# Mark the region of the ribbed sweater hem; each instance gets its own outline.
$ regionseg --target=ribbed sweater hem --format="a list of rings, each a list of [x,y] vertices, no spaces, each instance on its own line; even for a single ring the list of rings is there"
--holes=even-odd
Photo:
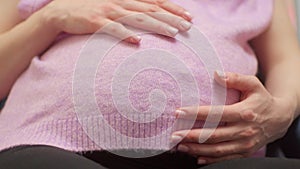
[[[115,130],[109,130],[109,127],[104,125],[102,116],[95,116],[87,117],[81,120],[76,117],[73,117],[57,120],[38,122],[32,123],[28,126],[24,125],[6,132],[4,136],[0,138],[0,151],[12,147],[20,145],[46,145],[53,146],[76,152],[84,151],[103,150],[122,150],[126,149],[137,150],[141,149],[148,150],[161,150],[166,151],[171,149],[174,145],[170,140],[172,132],[176,130],[189,129],[189,126],[202,127],[203,123],[201,122],[186,121],[174,122],[177,119],[173,116],[162,116],[156,119],[156,121],[150,124],[128,122],[127,118],[123,118],[120,114],[105,116],[105,118]]]

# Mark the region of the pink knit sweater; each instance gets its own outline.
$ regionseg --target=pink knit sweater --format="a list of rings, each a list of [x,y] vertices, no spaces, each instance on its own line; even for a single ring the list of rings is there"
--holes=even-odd
[[[0,150],[19,145],[33,145],[40,144],[54,146],[73,151],[132,149],[170,150],[170,134],[175,130],[192,127],[194,123],[187,121],[178,122],[174,116],[174,111],[177,107],[192,105],[208,105],[222,102],[215,93],[218,87],[210,75],[215,69],[251,75],[255,75],[257,71],[257,58],[247,42],[264,31],[268,25],[272,14],[273,0],[228,0],[224,1],[216,0],[172,0],[192,12],[194,27],[190,32],[178,36],[177,40],[171,39],[153,34],[141,34],[143,40],[139,46],[123,43],[119,43],[109,46],[116,40],[112,37],[99,35],[98,40],[95,36],[88,40],[92,36],[69,36],[59,39],[44,53],[34,58],[29,67],[19,78],[14,85],[9,96],[6,104],[0,115]],[[49,2],[51,0],[21,0],[19,5],[20,13],[25,19]],[[226,97],[226,104],[231,104],[239,101],[239,92],[232,90],[227,90]],[[197,28],[210,40],[211,49],[206,41],[201,41],[205,38],[197,33]],[[201,57],[197,55],[196,47],[200,47]],[[196,122],[194,127],[201,127],[204,123]],[[99,53],[105,53],[103,57]]]

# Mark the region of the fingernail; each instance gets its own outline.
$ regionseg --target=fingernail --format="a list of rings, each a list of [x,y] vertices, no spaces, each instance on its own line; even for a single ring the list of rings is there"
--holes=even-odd
[[[191,14],[189,12],[185,11],[184,13],[184,17],[186,17],[188,19],[192,19],[193,18]]]
[[[227,77],[225,73],[221,71],[216,71],[216,74],[221,78],[225,80],[226,78],[227,80]]]
[[[139,36],[132,36],[134,37],[130,37],[129,40],[131,43],[139,43],[141,41],[141,37]]]
[[[180,142],[180,141],[184,138],[178,135],[172,135],[171,138],[171,142],[176,143]]]
[[[206,160],[202,159],[198,159],[197,163],[200,165],[206,164]]]
[[[183,30],[189,30],[191,28],[192,24],[190,22],[186,21],[181,21],[180,24],[181,30],[185,31]]]
[[[179,110],[179,109],[175,111],[175,113],[176,117],[181,116],[185,116],[186,114],[186,112],[182,110]]]
[[[168,26],[166,32],[167,30],[167,35],[173,37],[179,32],[179,30],[173,27]]]
[[[137,42],[140,42],[142,38],[140,36],[136,36],[135,38]]]
[[[136,42],[136,40],[132,37],[130,37],[124,40],[127,41],[127,42],[135,44]]]
[[[188,152],[189,151],[189,147],[188,147],[184,145],[179,145],[177,149],[178,150],[182,152]]]

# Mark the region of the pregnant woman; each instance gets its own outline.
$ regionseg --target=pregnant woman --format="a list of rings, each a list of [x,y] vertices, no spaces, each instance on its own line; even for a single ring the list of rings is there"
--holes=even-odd
[[[7,1],[1,0],[0,51],[0,98],[8,97],[6,104],[0,114],[0,164],[6,168],[101,168],[101,165],[112,168],[198,168],[205,164],[231,159],[251,156],[268,143],[284,134],[291,122],[299,114],[293,114],[299,107],[299,89],[300,83],[295,76],[299,71],[299,51],[293,29],[289,25],[282,2],[270,0],[233,0],[227,1],[205,0],[191,1],[141,0],[15,0]],[[215,99],[224,101],[224,113],[221,119],[222,122],[210,138],[199,143],[202,125]],[[174,37],[181,31],[180,39],[193,42],[206,49],[214,49],[204,52],[212,61],[208,62],[198,58],[197,53],[183,42],[169,37]],[[130,158],[135,150],[140,155],[139,150],[154,152],[166,152],[156,156],[140,159],[135,159],[119,156],[129,152]],[[258,62],[264,74],[267,90],[254,76],[257,72]],[[135,34],[133,29],[125,27],[122,24],[161,34],[141,33]],[[221,85],[229,88],[223,98],[222,92],[217,98],[212,98]],[[98,59],[99,63],[93,63],[94,53],[104,51],[106,55]],[[93,75],[92,83],[86,80],[91,74],[86,73],[95,66],[98,70]],[[109,48],[102,48],[109,44],[115,42],[117,37],[130,43],[121,42]],[[233,73],[215,73],[215,83],[211,67]],[[195,30],[199,30],[202,38],[194,40]],[[100,29],[100,35],[105,32],[108,36],[90,36]],[[178,144],[174,153],[168,151]],[[192,128],[190,132],[177,131]],[[93,100],[87,93],[92,90]],[[138,69],[142,64],[146,64],[146,68]],[[176,58],[172,57],[169,52],[176,54]],[[167,73],[162,67],[172,71]],[[198,118],[195,123],[191,117]],[[216,58],[221,66],[214,62]],[[210,43],[202,42],[203,38]],[[137,57],[132,53],[140,53]],[[98,112],[93,108],[97,105]],[[201,107],[188,107],[197,105]],[[185,65],[188,69],[181,68]]]

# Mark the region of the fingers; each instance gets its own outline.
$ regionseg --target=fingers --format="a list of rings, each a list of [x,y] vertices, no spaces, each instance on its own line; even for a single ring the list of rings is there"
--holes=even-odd
[[[243,110],[238,108],[240,107],[233,105],[228,105],[226,106],[218,106],[220,107],[214,106],[210,106],[190,107],[184,107],[179,109],[175,111],[175,114],[177,118],[188,119],[192,119],[201,120],[209,122],[215,122],[216,119],[221,122],[236,122],[242,120],[240,111]],[[207,118],[209,114],[213,117],[221,117],[221,119],[219,118]]]
[[[106,27],[99,31],[101,31],[118,38],[123,39],[132,43],[138,43],[141,39],[131,31],[124,27],[123,25],[116,23],[119,18],[125,18],[121,23],[160,34],[173,37],[180,31],[187,31],[192,25],[182,17],[186,13],[184,9],[166,0],[128,0],[124,1],[116,0],[112,1],[79,1],[71,5],[68,5],[68,1],[58,1],[53,2],[54,9],[58,11],[58,13],[66,14],[67,17],[60,17],[63,15],[57,15],[51,16],[57,25],[58,29],[67,33],[74,34],[90,34],[96,32],[103,27]],[[162,15],[152,13],[150,12],[167,13]],[[126,17],[137,13],[137,15],[130,17]]]
[[[229,112],[234,116],[230,117],[232,118],[224,119],[229,116],[224,116],[223,118],[224,111],[225,113],[225,108],[221,107],[223,106],[216,107],[218,106],[201,106],[197,107],[183,107],[175,111],[175,114],[177,118],[187,119],[206,120],[209,114],[213,114],[214,116],[218,116],[218,117],[222,116],[221,122],[222,121],[233,120],[240,119],[237,114],[231,112],[233,111],[226,111]],[[210,122],[212,121],[207,121]],[[212,120],[214,120],[213,118]]]
[[[156,19],[168,24],[173,27],[179,29],[181,31],[187,31],[191,28],[192,24],[189,22],[178,16],[169,14],[164,12],[155,12],[151,13],[146,13]]]
[[[153,32],[163,35],[171,37],[175,37],[179,31],[186,31],[190,29],[192,25],[191,23],[187,21],[183,18],[177,15],[175,15],[165,10],[163,7],[169,8],[175,6],[177,10],[179,7],[172,3],[166,0],[162,1],[151,1],[146,0],[142,1],[123,1],[118,4],[121,6],[115,6],[113,11],[106,15],[111,20],[134,27]],[[132,43],[137,43],[138,39],[136,38],[131,38]],[[184,9],[180,7],[180,10],[186,11]],[[124,27],[121,29],[124,30]]]
[[[144,2],[135,1],[135,2],[130,1],[122,3],[122,7],[128,11],[134,11],[146,14],[147,15],[151,16],[156,19],[173,27],[181,31],[186,31],[190,29],[192,25],[191,23],[187,21],[182,17],[171,12],[171,13],[163,8],[159,7],[162,6],[167,6],[170,8],[169,6],[177,6],[173,10],[177,12],[178,14],[178,10],[175,9],[181,8],[179,9],[185,11],[184,9],[168,1],[164,1],[163,3],[156,4],[156,1],[152,1],[144,0]]]
[[[238,122],[243,120],[244,121],[252,122],[257,120],[258,114],[253,111],[253,107],[252,109],[248,107],[247,101],[243,101],[232,105],[216,106],[211,106],[187,107],[183,107],[175,111],[175,115],[177,118],[184,119],[189,119],[203,121],[212,122],[216,123],[217,122]]]
[[[187,21],[191,21],[192,19],[192,17],[190,13],[182,7],[174,3],[169,1],[170,0],[138,0],[140,1],[151,4],[154,4],[170,12],[187,20]]]
[[[142,13],[138,13],[124,17],[117,21],[137,28],[153,32],[163,35],[165,35],[170,37],[174,37],[179,31],[179,30],[173,27],[150,16]]]
[[[182,144],[183,143],[189,143],[193,142],[196,143],[200,143],[200,139],[202,144],[203,143],[210,144],[214,143],[218,143],[228,141],[236,140],[252,136],[260,131],[258,130],[260,129],[252,129],[252,128],[239,125],[232,125],[230,126],[225,126],[219,127],[215,129],[204,128],[200,129],[194,129],[190,130],[178,131],[173,133],[172,136],[175,140],[171,140],[174,142],[178,141],[180,139]],[[204,140],[201,138],[206,138],[208,139]]]
[[[173,25],[175,25],[177,20],[179,22],[183,20],[176,16],[168,14],[163,14],[153,13],[153,16],[157,17],[163,20],[163,21],[158,20],[144,13],[138,13],[122,9],[118,9],[117,12],[115,12],[109,15],[109,18],[114,21],[117,22],[141,29],[146,30],[171,37],[175,37],[179,30],[167,24],[167,21],[171,23],[173,18]],[[189,29],[191,25],[187,25],[190,26],[185,29]],[[177,26],[179,27],[179,23]]]
[[[216,81],[221,85],[222,85],[225,87],[232,89],[236,89],[240,91],[245,92],[253,91],[259,89],[263,89],[263,86],[259,80],[254,76],[243,75],[235,73],[231,73],[229,72],[223,73],[219,71],[216,71],[214,76]]]
[[[220,122],[237,122],[241,120],[250,121],[255,121],[258,115],[255,113],[253,108],[249,108],[249,105],[246,98],[248,98],[251,94],[255,92],[261,94],[266,94],[265,88],[258,79],[254,76],[250,76],[242,75],[234,73],[227,73],[215,72],[215,80],[220,84],[229,88],[236,89],[242,91],[243,101],[237,103],[232,105],[218,106],[211,106],[189,107],[185,107],[178,109],[175,113],[178,118],[184,118],[202,120],[210,121],[214,122],[214,118],[207,118],[210,117],[218,117],[222,116]]]
[[[199,157],[203,157],[218,158],[228,156],[235,154],[239,154],[245,156],[249,154],[247,150],[248,150],[249,146],[243,142],[245,141],[238,140],[237,141],[223,142],[216,144],[209,144],[189,143],[182,143],[178,145],[177,150],[195,156]],[[253,146],[254,148],[254,145],[250,145]]]
[[[135,34],[130,30],[125,27],[121,24],[110,20],[108,19],[104,19],[102,23],[104,25],[103,27],[101,26],[99,27],[102,27],[99,32],[108,34],[112,36],[131,43],[139,43],[141,39],[140,37]]]

